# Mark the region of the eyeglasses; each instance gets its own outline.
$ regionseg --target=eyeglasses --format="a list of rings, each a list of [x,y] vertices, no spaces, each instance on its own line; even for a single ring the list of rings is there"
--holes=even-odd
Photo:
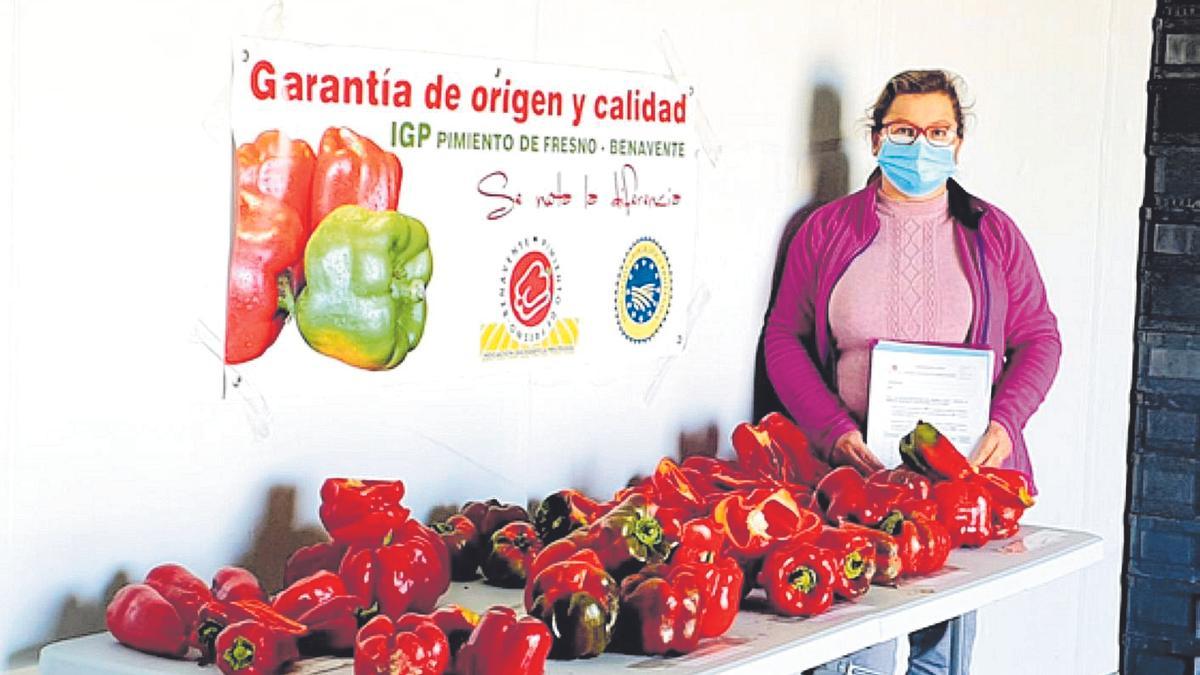
[[[952,145],[957,134],[957,128],[952,125],[940,124],[922,128],[906,121],[901,120],[885,124],[883,131],[888,140],[899,145],[911,145],[923,134],[931,146],[944,147]]]

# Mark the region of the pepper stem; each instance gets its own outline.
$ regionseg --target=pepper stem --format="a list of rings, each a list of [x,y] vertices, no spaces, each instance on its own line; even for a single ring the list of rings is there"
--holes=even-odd
[[[295,305],[295,294],[292,287],[292,276],[290,271],[285,271],[277,277],[278,301],[278,309],[290,316],[294,313]]]
[[[861,552],[853,551],[847,557],[844,566],[846,577],[851,580],[857,579],[863,572],[865,565]]]
[[[646,517],[636,520],[634,527],[634,535],[636,539],[644,545],[654,547],[663,541],[663,533],[661,525],[658,520],[652,517]]]
[[[810,567],[805,566],[797,569],[789,575],[788,581],[791,586],[802,593],[807,594],[811,592],[816,586],[818,580],[815,571]]]
[[[223,659],[234,671],[243,670],[250,667],[254,662],[255,647],[249,640],[242,636],[238,636],[235,640],[233,646],[225,651],[223,655]]]
[[[904,520],[904,516],[899,510],[893,510],[880,524],[880,529],[892,536],[896,536],[898,534],[900,527]]]

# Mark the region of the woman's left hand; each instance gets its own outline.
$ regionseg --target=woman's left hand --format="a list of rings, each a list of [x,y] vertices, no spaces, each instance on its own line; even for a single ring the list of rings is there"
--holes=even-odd
[[[970,463],[977,467],[999,467],[1011,453],[1013,448],[1011,439],[1005,428],[996,421],[991,421],[986,431],[974,452],[969,459]]]

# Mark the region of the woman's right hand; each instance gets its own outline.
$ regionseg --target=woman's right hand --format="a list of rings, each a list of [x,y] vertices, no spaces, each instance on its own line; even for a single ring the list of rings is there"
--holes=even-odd
[[[830,463],[835,466],[846,465],[852,466],[865,476],[885,467],[867,446],[860,431],[856,429],[844,434],[836,441],[830,453]]]

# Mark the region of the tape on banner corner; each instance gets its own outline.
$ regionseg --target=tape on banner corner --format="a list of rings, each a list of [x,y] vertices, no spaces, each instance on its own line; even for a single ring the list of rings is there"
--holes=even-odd
[[[245,412],[255,438],[262,440],[270,436],[270,409],[261,393],[251,384],[237,368],[225,363],[223,343],[219,336],[200,318],[194,324],[192,335],[193,341],[201,345],[207,352],[221,363],[223,377],[222,398],[227,398],[231,389],[237,392],[245,405]]]
[[[693,117],[693,124],[700,145],[710,164],[715,167],[718,162],[721,154],[721,146],[711,125],[695,92],[695,88],[685,70],[667,30],[663,29],[660,34],[659,44],[660,50],[667,64],[670,78],[681,86],[687,87],[689,97],[692,101]]]

